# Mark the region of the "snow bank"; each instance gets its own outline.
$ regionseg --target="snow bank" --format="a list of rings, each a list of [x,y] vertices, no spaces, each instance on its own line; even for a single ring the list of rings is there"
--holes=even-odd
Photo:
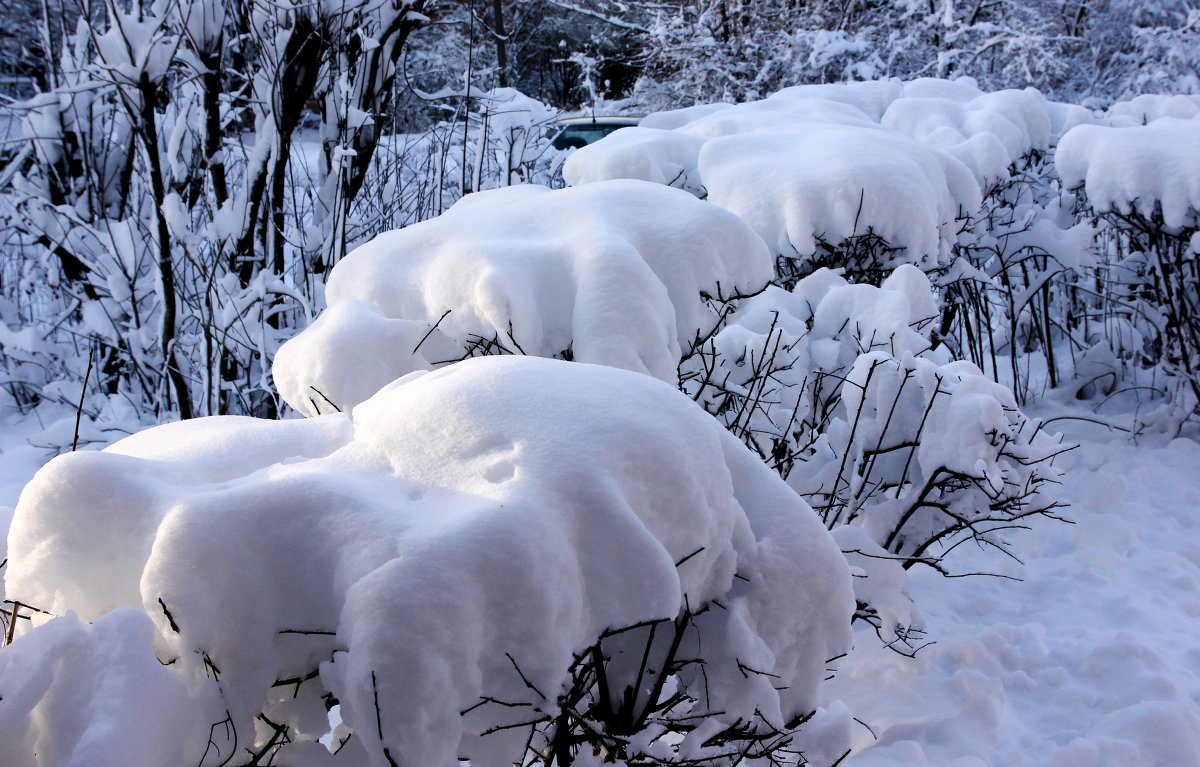
[[[674,382],[679,358],[719,320],[705,300],[759,290],[771,277],[771,259],[759,238],[734,216],[676,190],[636,181],[616,181],[567,191],[520,185],[465,197],[439,218],[382,235],[355,250],[332,270],[326,292],[329,308],[313,325],[284,345],[275,358],[273,372],[278,390],[291,405],[309,415],[352,407],[400,376],[472,354],[501,351],[548,357],[558,356],[633,370]]]
[[[102,452],[65,454],[41,470],[23,493],[10,531],[6,590],[11,597],[56,613],[74,610],[95,629],[55,620],[0,655],[0,737],[8,744],[92,732],[65,718],[38,736],[24,730],[34,707],[55,705],[47,692],[12,697],[9,686],[51,663],[50,653],[70,636],[146,619],[122,607],[145,611],[157,627],[156,648],[169,670],[150,660],[148,625],[103,652],[126,654],[136,674],[120,683],[146,698],[97,715],[121,719],[88,742],[96,764],[132,749],[123,719],[158,704],[182,717],[173,732],[186,758],[125,763],[200,763],[194,747],[195,715],[182,688],[219,691],[222,713],[201,716],[204,734],[227,713],[245,746],[256,714],[295,724],[292,739],[320,738],[323,691],[333,692],[356,742],[377,765],[402,752],[406,763],[451,767],[463,756],[478,765],[505,765],[519,758],[527,729],[484,737],[486,729],[554,712],[574,658],[606,630],[697,611],[705,673],[679,682],[721,722],[764,721],[775,726],[814,707],[828,660],[846,649],[853,603],[845,561],[813,512],[715,421],[664,382],[612,368],[523,357],[487,357],[404,378],[348,413],[281,423],[228,417],[170,424],[135,435]],[[296,684],[298,699],[267,697],[277,679],[304,679],[319,670],[319,679]],[[678,748],[704,750],[689,737]],[[478,705],[489,699],[519,706]],[[719,599],[722,609],[700,610]]]
[[[1161,204],[1164,223],[1169,227],[1195,226],[1197,212],[1200,208],[1200,120],[1163,117],[1143,126],[1119,127],[1083,125],[1070,130],[1061,140],[1055,159],[1056,167],[1066,188],[1083,187],[1091,205],[1098,211],[1136,212],[1150,219],[1157,204]]]

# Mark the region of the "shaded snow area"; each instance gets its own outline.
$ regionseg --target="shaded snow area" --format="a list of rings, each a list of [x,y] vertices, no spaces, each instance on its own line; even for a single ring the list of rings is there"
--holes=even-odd
[[[1181,438],[1164,447],[1136,446],[1096,430],[1084,435],[1068,430],[1081,444],[1068,468],[1063,495],[1072,505],[1073,526],[1040,521],[1023,537],[1025,566],[1012,564],[1001,571],[1022,581],[982,577],[949,584],[930,572],[914,572],[908,589],[926,613],[929,645],[910,661],[861,636],[829,692],[844,701],[864,724],[857,729],[856,753],[845,763],[854,767],[895,767],[899,765],[1093,767],[1177,767],[1200,764],[1200,476],[1200,445]],[[981,564],[979,552],[964,547],[956,563],[965,570]]]

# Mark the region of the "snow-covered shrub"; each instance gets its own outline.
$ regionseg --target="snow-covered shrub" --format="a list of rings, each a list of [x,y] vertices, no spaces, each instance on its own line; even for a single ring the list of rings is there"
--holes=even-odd
[[[1050,464],[1062,445],[1019,411],[1010,390],[986,378],[971,363],[949,361],[945,346],[932,350],[930,338],[939,314],[928,278],[911,264],[897,269],[880,287],[849,283],[826,269],[800,280],[791,293],[774,287],[746,301],[721,332],[685,366],[684,390],[708,409],[806,498],[842,543],[844,537],[868,576],[859,593],[862,612],[888,639],[906,614],[901,597],[879,585],[904,581],[879,570],[925,564],[944,572],[943,557],[966,540],[1008,551],[1005,531],[1020,526],[1028,516],[1050,514],[1058,507],[1052,491],[1060,473]],[[836,532],[847,524],[861,530],[857,533]]]
[[[915,263],[928,272],[946,266],[963,220],[979,207],[979,188],[967,167],[953,157],[879,125],[879,118],[901,90],[895,83],[864,83],[851,86],[809,86],[786,89],[764,100],[718,109],[668,129],[641,128],[620,132],[577,152],[565,162],[564,176],[573,186],[611,178],[638,178],[682,187],[742,217],[765,240],[777,259],[777,281],[786,287],[820,267],[844,268],[854,280],[878,283],[898,264]]]
[[[1094,230],[1089,223],[1077,220],[1073,195],[1062,191],[1054,170],[1052,152],[1034,148],[1015,159],[1004,176],[990,182],[980,211],[971,219],[955,247],[959,260],[949,269],[937,275],[945,306],[937,336],[938,343],[947,343],[955,357],[969,360],[995,380],[1007,382],[1022,403],[1038,393],[1033,387],[1055,387],[1073,375],[1073,357],[1087,314],[1079,310],[1078,294],[1095,264],[1091,246]]]
[[[719,325],[723,301],[761,289],[771,277],[770,259],[760,239],[736,217],[675,189],[636,181],[615,181],[573,189],[518,186],[472,194],[435,219],[383,235],[355,250],[332,271],[326,289],[328,308],[315,323],[279,349],[273,373],[281,395],[294,407],[309,415],[354,406],[399,376],[478,354],[515,353],[603,364],[641,372],[675,383],[677,364]]]
[[[1163,116],[1147,123],[1119,126],[1081,125],[1062,138],[1055,161],[1064,185],[1079,192],[1081,214],[1095,225],[1103,290],[1087,303],[1102,319],[1088,351],[1095,362],[1106,356],[1114,365],[1108,373],[1098,369],[1095,375],[1119,379],[1122,362],[1137,368],[1160,369],[1168,375],[1174,422],[1200,412],[1200,201],[1200,119]],[[1188,104],[1162,105],[1164,113]],[[1144,119],[1150,119],[1145,104],[1138,110]]]
[[[1071,373],[1066,345],[1073,344],[1077,321],[1072,292],[1093,262],[1089,250],[1092,228],[1076,220],[1070,195],[1061,194],[1053,163],[1053,150],[1063,132],[1095,118],[1083,107],[1052,102],[1032,88],[984,93],[968,77],[952,81],[922,79],[904,83],[901,97],[890,103],[881,123],[955,157],[970,169],[983,191],[982,204],[965,221],[954,245],[955,262],[934,275],[945,305],[934,339],[949,346],[953,356],[969,360],[997,381],[1004,380],[1023,402],[1030,396],[1033,382],[1043,380],[1053,388]]]
[[[576,755],[642,763],[736,763],[749,754],[784,764],[843,752],[836,726],[793,732],[813,714],[828,662],[848,647],[853,603],[847,565],[817,516],[760,461],[700,409],[661,381],[613,368],[522,357],[491,357],[405,378],[349,412],[287,422],[218,417],[156,427],[100,451],[56,458],[27,486],[13,520],[5,585],[8,597],[61,616],[33,629],[0,655],[0,733],[8,765],[117,763],[122,759],[158,764],[336,764],[509,765],[532,757],[567,766]],[[314,742],[329,731],[325,710],[341,705],[333,758]]]

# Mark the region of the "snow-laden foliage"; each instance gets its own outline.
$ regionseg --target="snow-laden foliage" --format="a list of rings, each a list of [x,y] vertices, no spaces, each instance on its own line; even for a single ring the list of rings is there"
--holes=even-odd
[[[647,376],[603,367],[529,358],[481,358],[402,380],[348,413],[288,422],[219,417],[157,427],[97,452],[61,456],[40,472],[22,496],[11,530],[6,589],[12,599],[63,616],[34,629],[1,656],[0,726],[9,765],[107,763],[126,758],[189,764],[251,764],[274,752],[279,763],[388,763],[511,765],[532,752],[567,765],[575,750],[596,748],[618,760],[737,762],[744,753],[775,752],[786,764],[797,760],[790,733],[813,712],[829,660],[847,649],[853,601],[846,564],[816,514],[721,426],[668,386]],[[312,742],[328,731],[324,711],[337,702],[344,725],[335,735],[339,758],[316,761]]]
[[[782,88],[799,84],[890,78],[973,76],[990,91],[1032,85],[1061,99],[1105,101],[1142,92],[1193,93],[1200,89],[1197,73],[1200,10],[1193,3],[1170,0],[1110,0],[1100,3],[1073,0],[1029,0],[991,3],[920,0],[875,0],[869,3],[826,0],[786,3],[775,0],[691,0],[665,7],[660,3],[598,0],[607,12],[637,21],[647,50],[642,74],[633,95],[652,108],[669,108],[707,100],[744,101],[763,97]]]
[[[650,115],[639,128],[619,132],[570,156],[563,173],[575,185],[626,176],[676,186],[738,213],[762,235],[777,257],[776,282],[786,288],[821,266],[843,269],[848,280],[879,285],[898,264],[916,264],[932,278],[940,297],[940,316],[932,327],[932,345],[946,345],[952,358],[969,360],[995,381],[1008,383],[1022,402],[1032,397],[1038,378],[1051,388],[1076,378],[1072,394],[1143,410],[1139,423],[1175,428],[1195,411],[1195,362],[1188,297],[1196,292],[1191,241],[1195,212],[1195,98],[1142,96],[1100,115],[1076,105],[1049,101],[1034,89],[983,92],[969,77],[951,81],[925,78],[905,83],[863,83],[793,87],[756,102],[705,105]],[[1156,288],[1153,275],[1166,275]]]
[[[1081,369],[1081,383],[1111,393],[1120,389],[1125,378],[1145,369],[1166,373],[1167,382],[1154,381],[1153,386],[1170,390],[1164,426],[1177,432],[1181,423],[1200,412],[1200,111],[1193,100],[1175,99],[1131,104],[1118,115],[1115,126],[1084,125],[1064,135],[1054,162],[1066,186],[1079,192],[1078,210],[1096,227],[1108,289],[1088,302],[1103,318],[1103,331],[1095,334]],[[1142,124],[1121,124],[1120,116],[1141,115]],[[1174,116],[1192,111],[1190,118]]]
[[[260,5],[188,2],[112,14],[81,25],[66,39],[45,92],[4,112],[19,129],[15,154],[0,174],[0,232],[4,241],[0,342],[4,349],[5,404],[27,412],[44,402],[83,400],[83,442],[107,442],[150,421],[219,413],[273,414],[282,408],[268,372],[279,343],[309,323],[323,304],[323,276],[350,246],[381,232],[438,215],[464,193],[550,177],[559,153],[550,150],[546,127],[556,111],[511,89],[482,90],[472,81],[430,96],[445,116],[421,136],[382,135],[405,37],[426,20],[419,12],[425,3],[320,4],[291,15]]]
[[[1198,107],[1187,118],[1164,116],[1136,127],[1080,126],[1064,136],[1056,154],[1055,167],[1067,188],[1082,187],[1090,204],[1097,212],[1139,216],[1146,219],[1159,215],[1165,227],[1172,230],[1195,229],[1200,221],[1200,172],[1200,122],[1196,118],[1200,107],[1189,99],[1183,103]]]
[[[684,388],[809,500],[866,578],[859,581],[860,616],[872,622],[886,639],[904,635],[913,615],[900,591],[905,579],[890,569],[925,564],[945,573],[943,556],[967,540],[1011,553],[1006,531],[1025,525],[1028,517],[1052,514],[1058,505],[1053,491],[1061,472],[1051,464],[1063,445],[1020,411],[1009,389],[986,378],[971,363],[948,360],[945,347],[931,348],[930,335],[939,313],[928,278],[907,264],[894,271],[880,287],[850,283],[825,268],[801,280],[790,293],[775,286],[749,300],[681,372]]]
[[[629,128],[572,155],[564,165],[564,178],[573,186],[613,178],[636,178],[683,187],[742,217],[761,235],[778,259],[778,276],[786,285],[822,266],[845,266],[861,276],[873,275],[876,281],[904,260],[920,263],[928,270],[947,266],[961,218],[979,207],[979,189],[966,166],[948,154],[930,149],[897,132],[878,126],[883,110],[901,94],[891,83],[867,83],[848,86],[811,86],[788,89],[761,101],[744,103],[705,114],[671,128]]]
[[[677,190],[637,181],[614,181],[575,189],[553,190],[529,185],[472,194],[435,219],[380,236],[355,250],[332,270],[325,292],[329,307],[314,324],[280,348],[273,374],[281,395],[294,407],[310,415],[355,406],[401,375],[478,354],[513,353],[564,358],[633,370],[675,383],[677,364],[717,327],[725,301],[761,289],[771,278],[771,260],[761,241],[739,218]]]

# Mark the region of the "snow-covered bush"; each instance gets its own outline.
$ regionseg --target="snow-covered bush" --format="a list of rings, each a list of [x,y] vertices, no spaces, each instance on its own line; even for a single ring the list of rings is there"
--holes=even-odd
[[[1200,119],[1170,116],[1195,105],[1189,101],[1139,105],[1136,113],[1149,123],[1120,124],[1128,109],[1117,110],[1117,126],[1083,125],[1064,135],[1055,160],[1064,185],[1079,192],[1081,214],[1096,226],[1098,258],[1103,267],[1103,291],[1086,302],[1102,319],[1088,351],[1095,378],[1107,377],[1105,390],[1113,392],[1125,366],[1162,370],[1168,380],[1156,382],[1155,388],[1169,388],[1171,413],[1162,414],[1176,423],[1200,412]]]
[[[1020,402],[1029,398],[1032,381],[1043,373],[1052,388],[1071,373],[1057,356],[1067,352],[1059,348],[1072,332],[1070,288],[1091,264],[1089,249],[1092,228],[1077,223],[1069,199],[1063,200],[1054,172],[1053,149],[1064,130],[1094,118],[1081,107],[1050,102],[1034,89],[983,93],[970,81],[918,80],[904,85],[904,97],[891,104],[882,122],[958,158],[971,169],[984,192],[980,208],[969,217],[955,244],[956,263],[936,276],[945,303],[936,341],[950,345],[954,357],[966,359],[1012,387]],[[1036,352],[1045,364],[1036,373],[1030,368]]]
[[[340,764],[509,765],[532,757],[567,766],[576,755],[634,762],[735,764],[748,754],[791,765],[806,756],[833,761],[845,750],[833,711],[818,715],[810,732],[793,732],[813,715],[828,662],[848,647],[853,600],[846,563],[818,518],[780,479],[699,408],[661,381],[613,368],[522,357],[492,357],[402,379],[348,413],[283,422],[221,417],[160,426],[95,453],[75,453],[55,459],[27,486],[13,520],[5,585],[8,597],[57,615],[0,653],[0,729],[7,764],[261,764]],[[326,710],[340,704],[332,757],[314,742],[329,732]]]
[[[395,133],[382,138],[373,163],[356,200],[344,241],[357,244],[376,235],[436,217],[471,192],[524,183],[551,185],[564,154],[551,146],[552,124],[559,112],[510,88],[484,90],[469,81],[422,96],[438,107],[439,120],[416,134]]]
[[[45,92],[10,109],[14,124],[25,128],[14,159],[0,173],[0,239],[5,253],[0,281],[5,407],[30,408],[64,399],[82,403],[85,433],[118,435],[169,417],[227,413],[271,414],[282,409],[268,372],[277,347],[322,308],[325,275],[354,243],[439,214],[470,191],[550,178],[562,154],[551,150],[545,128],[556,111],[511,89],[481,89],[476,77],[427,97],[442,119],[422,135],[386,135],[399,54],[434,3],[407,0],[399,3],[326,3],[296,8],[189,1],[128,8],[121,4],[66,39]]]
[[[314,324],[279,349],[273,374],[281,395],[295,408],[309,414],[352,407],[403,374],[480,354],[513,353],[597,363],[643,372],[674,384],[678,363],[718,326],[726,300],[761,289],[771,277],[770,259],[760,239],[736,217],[680,191],[637,181],[615,181],[573,189],[518,186],[471,194],[436,219],[382,235],[354,251],[332,271],[325,291],[329,307]]]
[[[1009,389],[986,378],[970,363],[948,361],[945,347],[931,349],[930,337],[939,313],[929,281],[917,268],[905,264],[878,287],[848,282],[826,269],[802,279],[790,293],[775,286],[746,301],[721,332],[684,367],[684,388],[766,461],[812,505],[867,577],[860,587],[860,616],[873,622],[887,641],[910,614],[898,590],[904,581],[887,570],[925,564],[945,573],[944,556],[966,540],[1009,552],[1005,531],[1022,526],[1027,517],[1052,514],[1058,505],[1052,492],[1060,473],[1051,463],[1063,446],[1020,412]],[[858,530],[838,532],[845,525]]]
[[[781,91],[764,100],[719,109],[666,129],[642,128],[617,133],[569,157],[563,175],[572,186],[613,178],[636,178],[682,187],[742,217],[761,235],[777,258],[777,280],[787,287],[821,266],[844,268],[857,280],[877,283],[900,263],[914,263],[929,271],[947,266],[962,220],[978,209],[980,191],[966,166],[949,154],[931,149],[896,131],[881,128],[877,120],[901,90],[893,83],[863,83],[850,86],[804,86]]]

